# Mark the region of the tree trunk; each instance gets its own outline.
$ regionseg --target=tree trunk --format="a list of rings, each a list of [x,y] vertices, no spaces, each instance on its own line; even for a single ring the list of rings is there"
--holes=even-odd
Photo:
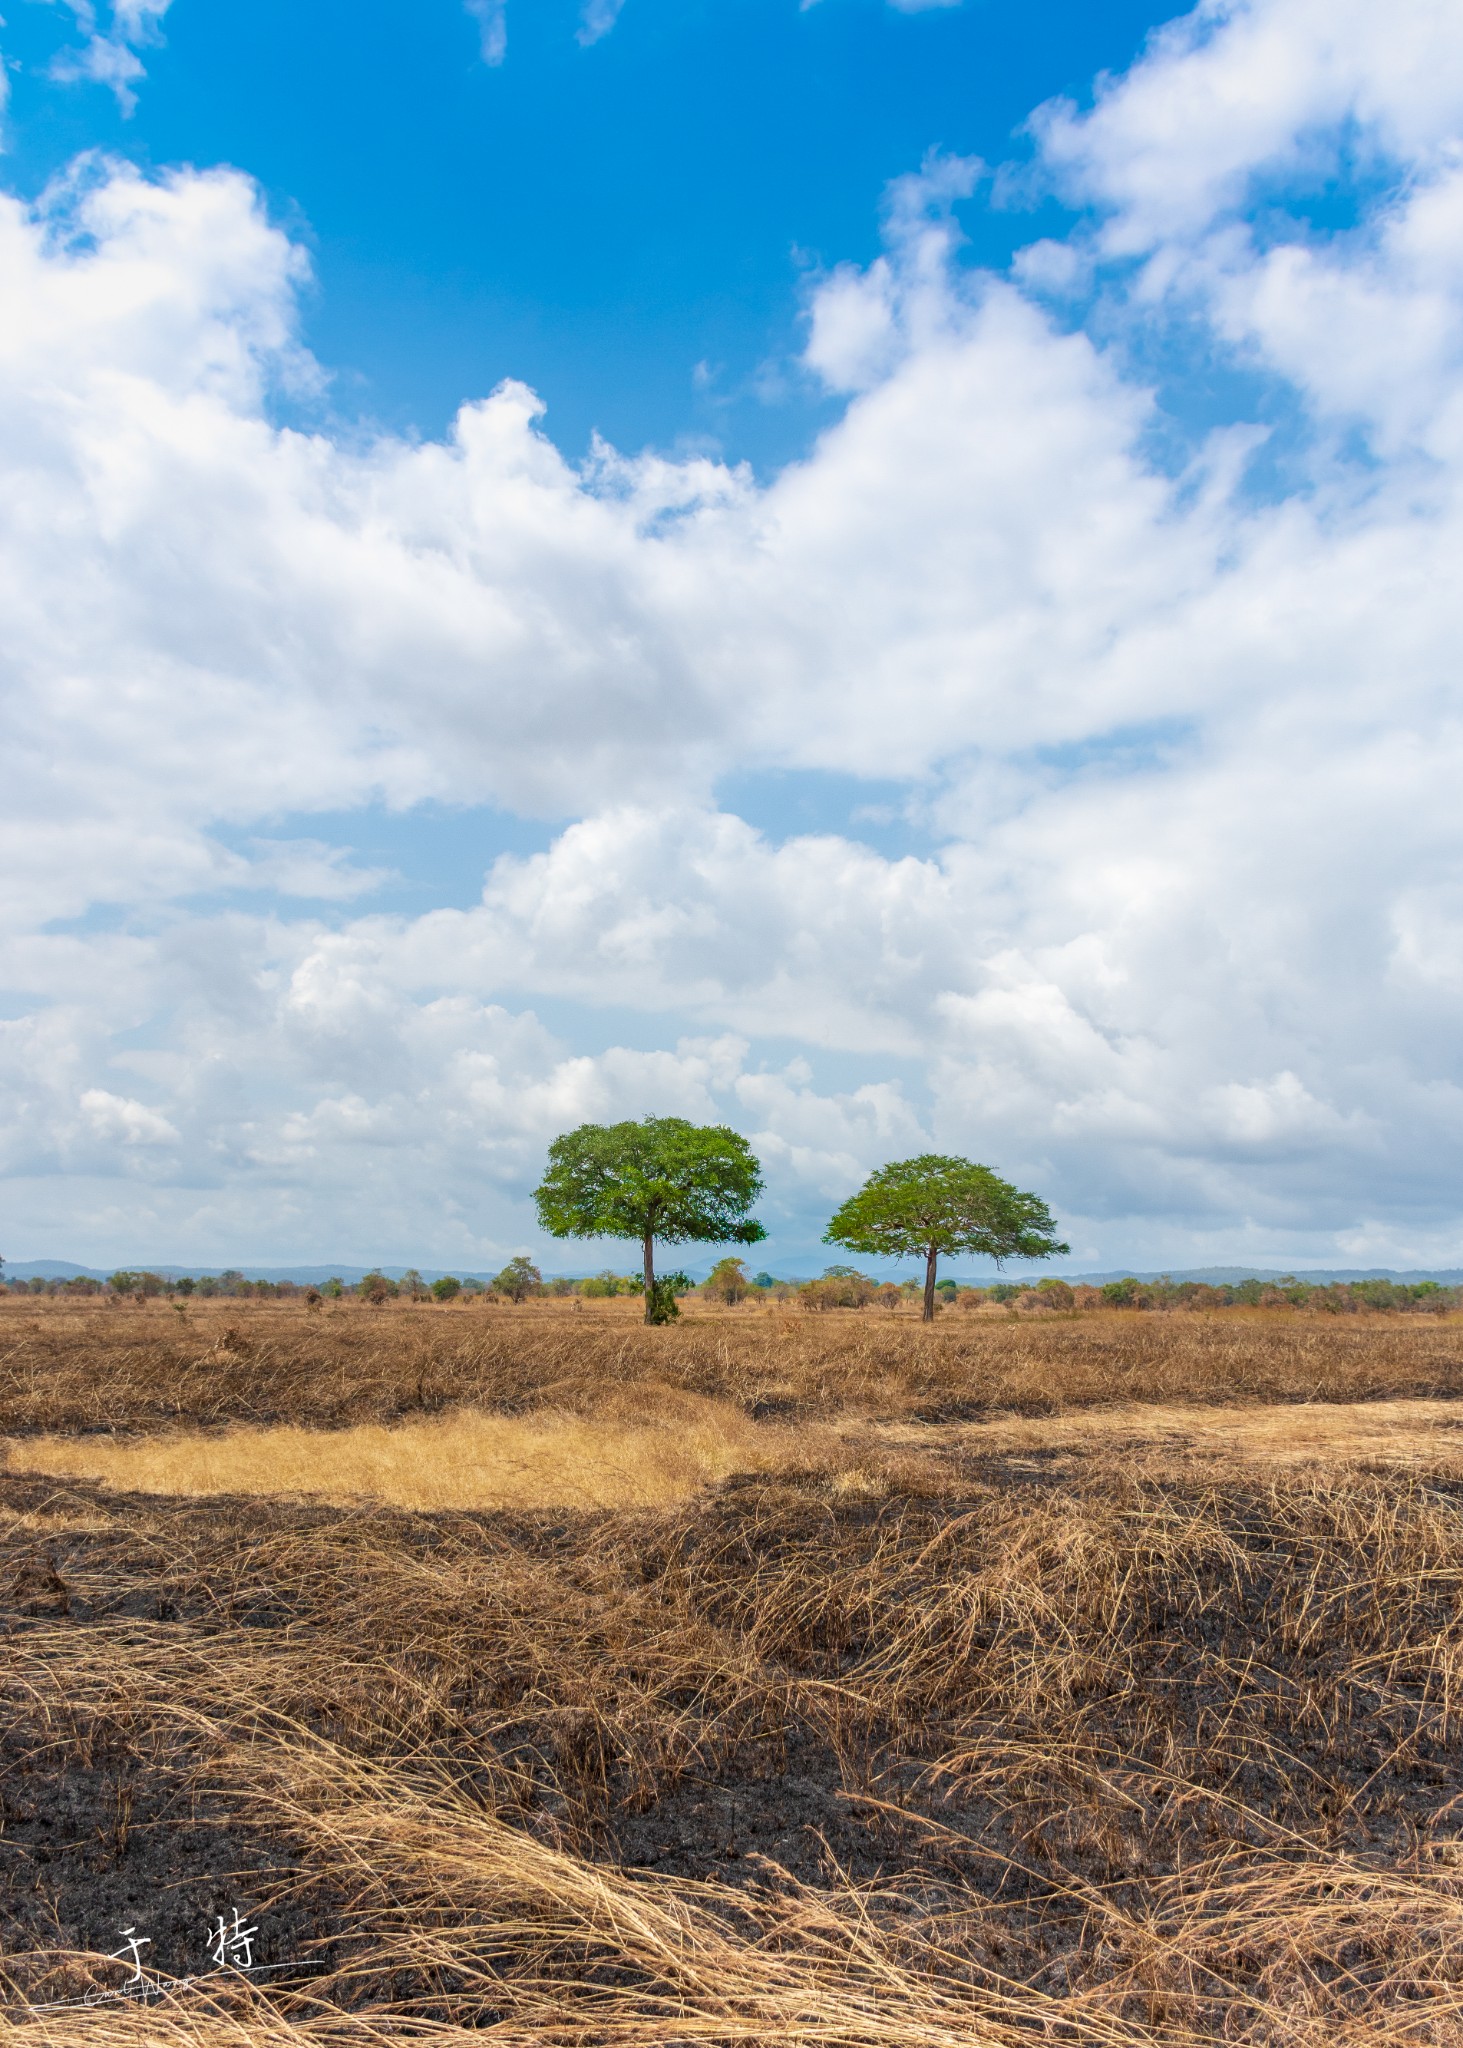
[[[935,1317],[935,1293],[938,1251],[936,1246],[932,1244],[927,1251],[926,1274],[924,1288],[922,1321],[931,1323]]]
[[[653,1230],[646,1228],[643,1238],[643,1265],[645,1308],[645,1321],[650,1324],[653,1320],[654,1288],[653,1236]]]

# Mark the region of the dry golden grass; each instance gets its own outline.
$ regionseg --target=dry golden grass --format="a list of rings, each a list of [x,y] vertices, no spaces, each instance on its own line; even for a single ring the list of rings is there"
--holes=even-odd
[[[149,1309],[1,1318],[0,1420],[13,1441],[0,1488],[0,1900],[14,2008],[0,2028],[27,2042],[330,2048],[494,2040],[502,2048],[1057,2048],[1453,2048],[1463,2040],[1463,1481],[1453,1447],[1463,1403],[1457,1326],[1225,1316],[888,1327],[869,1318],[704,1318],[664,1333],[605,1318],[362,1310],[308,1319],[268,1307],[176,1319]],[[150,1916],[160,1962],[229,1889],[329,1968],[290,1989],[217,1988],[158,2007],[27,2015],[23,2001],[112,1980],[117,1913]],[[391,1479],[363,1450],[412,1443],[412,1485],[454,1435],[508,1458],[527,1489],[512,1512],[271,1498],[283,1445],[305,1438],[298,1473],[364,1495]],[[690,1495],[579,1509],[552,1491],[570,1454],[604,1487],[701,1428]],[[229,1497],[111,1492],[91,1479],[23,1474],[70,1427],[59,1456],[134,1489],[140,1460],[175,1487],[232,1445]]]
[[[795,1448],[789,1432],[756,1424],[731,1404],[659,1388],[627,1388],[619,1406],[640,1418],[634,1422],[612,1412],[585,1416],[545,1410],[514,1416],[464,1409],[388,1425],[365,1423],[328,1431],[289,1425],[120,1437],[37,1436],[0,1444],[0,1458],[9,1471],[95,1480],[109,1487],[172,1495],[306,1495],[341,1504],[370,1499],[417,1511],[495,1508],[589,1508],[663,1505],[684,1500],[735,1471],[766,1471],[791,1461]]]
[[[1006,1454],[1035,1454],[1047,1469],[1074,1471],[1097,1457],[1122,1461],[1129,1470],[1193,1475],[1250,1472],[1257,1467],[1334,1466],[1345,1463],[1419,1468],[1450,1477],[1463,1473],[1463,1400],[1443,1399],[1217,1405],[1126,1402],[1040,1418],[1004,1416],[988,1420],[939,1424],[888,1423],[865,1433],[880,1448],[972,1456]]]
[[[731,1404],[651,1385],[631,1385],[589,1415],[542,1409],[515,1416],[463,1409],[392,1424],[355,1424],[328,1431],[291,1425],[117,1436],[33,1436],[0,1442],[0,1470],[94,1481],[110,1489],[177,1496],[311,1497],[339,1504],[374,1502],[415,1511],[651,1507],[683,1502],[730,1478],[816,1465],[836,1495],[879,1495],[917,1475],[926,1486],[953,1460],[1004,1456],[1011,1468],[1071,1472],[1100,1459],[1133,1471],[1234,1473],[1262,1466],[1389,1465],[1463,1474],[1463,1400],[1228,1406],[1123,1404],[1065,1415],[944,1424],[840,1422],[839,1426],[758,1424]]]

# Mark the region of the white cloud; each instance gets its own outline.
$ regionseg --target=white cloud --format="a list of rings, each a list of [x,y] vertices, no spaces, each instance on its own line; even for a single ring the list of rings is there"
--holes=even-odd
[[[49,67],[49,75],[58,82],[93,82],[110,87],[124,116],[132,113],[136,106],[135,86],[146,74],[137,49],[162,41],[161,26],[172,0],[115,0],[108,32],[97,31],[95,9],[88,0],[71,0],[71,11],[87,40],[80,48],[60,51]]]
[[[506,53],[506,0],[463,0],[466,12],[480,23],[483,60],[492,65],[501,64]],[[611,32],[623,11],[625,0],[584,0],[577,37],[581,46],[590,47]],[[909,13],[960,6],[964,0],[888,0],[897,11]],[[138,0],[141,7],[156,6],[159,0]],[[799,0],[804,11],[816,0]],[[160,0],[164,8],[171,0]]]
[[[478,23],[481,54],[484,62],[493,67],[503,63],[507,45],[506,0],[464,0],[465,12]]]
[[[522,1194],[556,1128],[652,1107],[730,1118],[757,1137],[784,1229],[798,1232],[877,1159],[937,1141],[987,1157],[1053,1198],[1077,1242],[1116,1257],[1458,1257],[1463,1225],[1448,1163],[1463,1132],[1459,975],[1463,451],[1458,430],[1462,83],[1450,21],[1426,0],[1391,11],[1255,0],[1177,25],[1087,113],[1047,113],[1043,147],[1093,221],[997,277],[962,271],[951,211],[981,167],[934,158],[891,194],[884,255],[821,280],[810,302],[806,366],[847,402],[815,449],[766,483],[705,459],[562,457],[521,384],[467,404],[441,443],[279,429],[272,394],[320,382],[295,328],[304,263],[241,176],[87,167],[36,210],[0,203],[0,656],[9,799],[0,832],[14,1017],[0,1025],[5,1154],[30,1223],[112,1256],[488,1254],[523,1242]],[[289,893],[345,904],[377,879],[324,837],[280,838],[277,817],[430,797],[571,819],[545,854],[496,861],[474,908],[302,918]],[[1214,350],[1263,367],[1311,421],[1264,496],[1245,485],[1264,432],[1240,419],[1201,437],[1185,467],[1159,464],[1160,404],[1127,366],[1170,338],[1176,307]],[[892,861],[836,833],[773,841],[713,804],[718,777],[770,767],[909,780],[932,838],[923,857]],[[1321,234],[1285,212],[1283,184],[1336,157],[1343,128],[1399,173],[1345,233]],[[279,907],[192,914],[188,898],[265,887]],[[128,929],[51,928],[113,904]],[[1075,323],[1095,264],[1102,296],[1090,333]],[[1028,294],[1065,294],[1059,321]]]
[[[128,1146],[172,1144],[178,1140],[179,1133],[168,1119],[135,1099],[120,1097],[101,1089],[91,1088],[82,1092],[79,1104],[82,1117],[93,1135],[105,1143],[113,1142]]]
[[[624,5],[624,0],[586,0],[582,13],[578,40],[586,46],[598,41],[613,28]]]

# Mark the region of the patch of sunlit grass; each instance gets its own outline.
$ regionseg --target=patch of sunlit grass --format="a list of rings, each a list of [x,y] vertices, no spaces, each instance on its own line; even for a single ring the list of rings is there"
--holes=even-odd
[[[467,1409],[390,1425],[366,1423],[334,1431],[287,1426],[209,1431],[172,1431],[144,1437],[39,1437],[6,1445],[6,1466],[13,1471],[95,1480],[117,1489],[171,1495],[307,1495],[338,1503],[369,1499],[415,1510],[494,1508],[596,1508],[658,1505],[682,1501],[736,1470],[770,1470],[787,1459],[787,1433],[757,1426],[730,1404],[654,1390],[625,1390],[616,1406],[640,1408],[638,1419],[622,1413],[589,1417],[551,1410],[513,1416]]]

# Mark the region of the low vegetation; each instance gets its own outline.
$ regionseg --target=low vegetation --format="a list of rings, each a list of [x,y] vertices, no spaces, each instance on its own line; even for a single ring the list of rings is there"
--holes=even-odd
[[[1030,2042],[1421,2048],[1463,2035],[1463,1325],[1451,1317],[1235,1309],[1223,1315],[896,1316],[723,1308],[647,1328],[632,1301],[477,1310],[385,1304],[0,1304],[3,1917],[8,2029],[45,2043],[447,2043],[957,2048]],[[236,1903],[246,1908],[272,1976],[215,1978],[156,2003],[34,2009],[120,1980],[119,1930],[146,1931],[157,1973],[197,1970],[199,1932]]]

